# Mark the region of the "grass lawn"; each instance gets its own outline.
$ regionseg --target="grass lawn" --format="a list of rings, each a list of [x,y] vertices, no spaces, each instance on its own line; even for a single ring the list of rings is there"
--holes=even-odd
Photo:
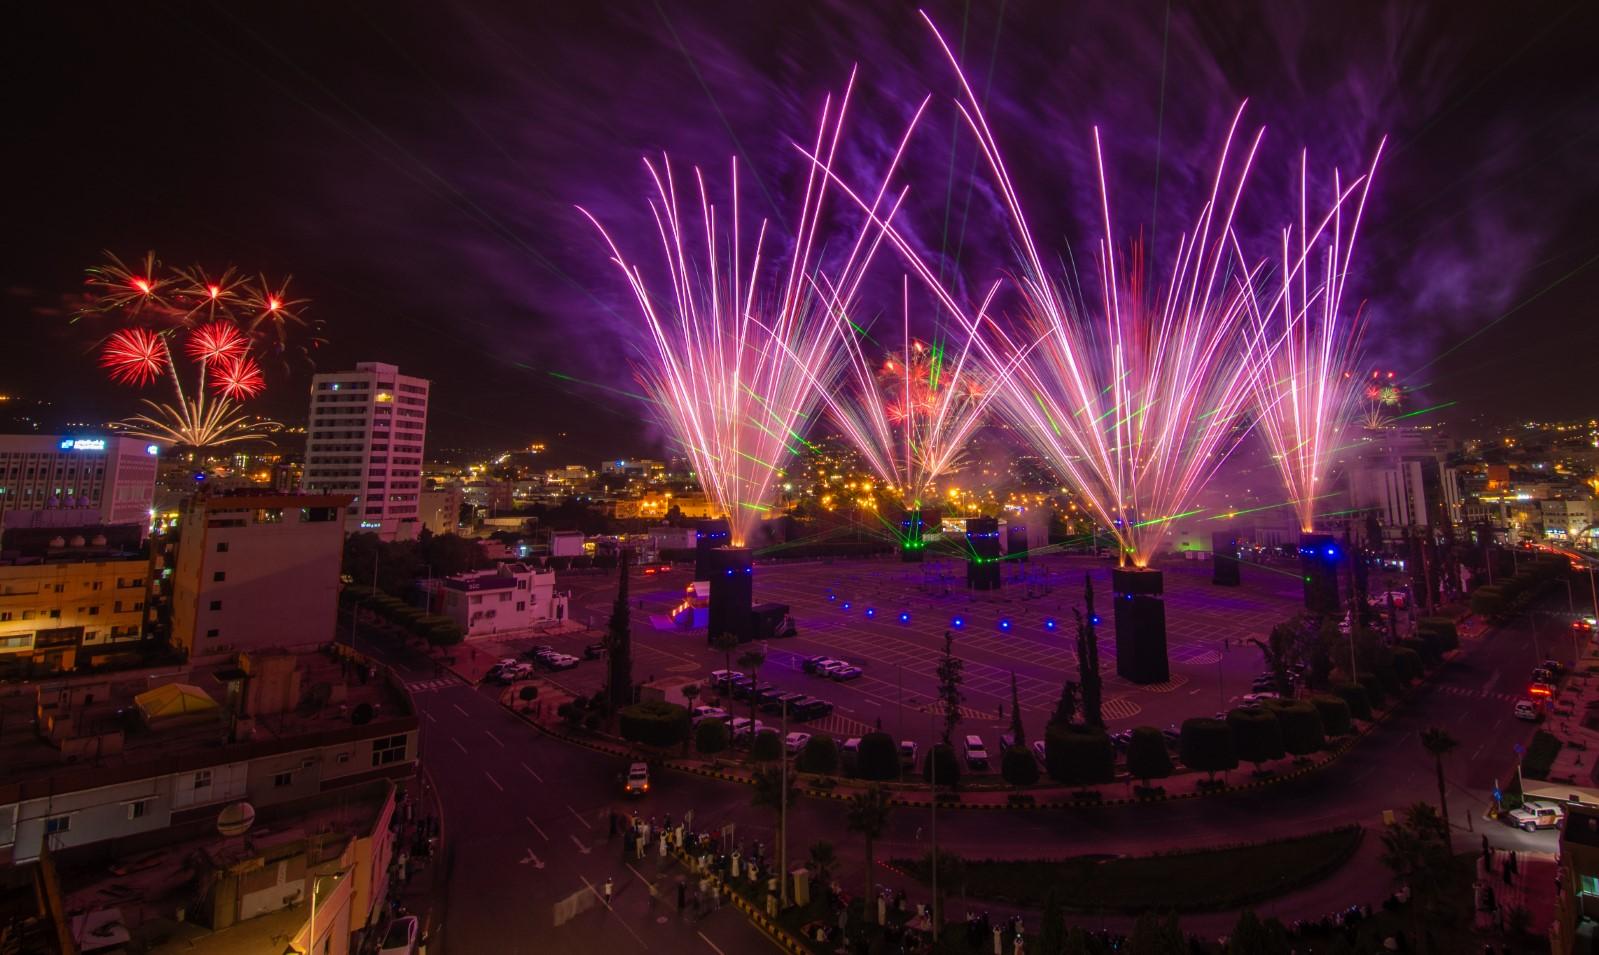
[[[1363,829],[1351,826],[1291,839],[1161,855],[1119,858],[1079,857],[1062,860],[968,860],[965,864],[965,895],[1041,909],[1050,888],[1058,889],[1071,911],[1112,913],[1217,911],[1244,907],[1325,878],[1351,857],[1362,840]],[[890,864],[923,882],[929,881],[925,860],[894,859]]]
[[[1553,763],[1563,745],[1558,738],[1540,729],[1534,735],[1522,760],[1522,776],[1543,781],[1547,778]]]

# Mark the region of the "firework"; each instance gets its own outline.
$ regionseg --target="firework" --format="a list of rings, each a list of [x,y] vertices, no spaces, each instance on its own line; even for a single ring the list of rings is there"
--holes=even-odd
[[[263,278],[247,281],[230,268],[214,276],[200,268],[168,269],[151,252],[132,268],[109,252],[107,264],[88,269],[88,283],[95,295],[77,318],[93,321],[112,319],[125,324],[106,335],[101,346],[101,364],[115,383],[144,388],[163,378],[171,384],[172,402],[141,400],[147,411],[120,423],[128,433],[151,440],[200,449],[263,437],[282,426],[245,414],[239,404],[262,393],[266,381],[257,357],[264,352],[284,353],[292,330],[311,327],[299,313],[306,301],[289,297],[287,280],[274,284]]]
[[[1120,561],[1144,567],[1160,547],[1172,520],[1185,515],[1199,491],[1237,442],[1239,418],[1251,393],[1251,373],[1259,349],[1269,347],[1250,324],[1243,293],[1226,278],[1233,218],[1262,134],[1257,130],[1239,163],[1232,156],[1242,110],[1233,119],[1209,193],[1193,225],[1178,241],[1169,275],[1158,286],[1146,278],[1141,247],[1134,245],[1125,260],[1116,250],[1099,131],[1093,130],[1103,234],[1094,248],[1100,288],[1092,303],[1064,278],[1057,279],[1045,265],[982,107],[949,47],[923,14],[961,83],[960,112],[976,138],[1015,237],[1017,282],[1022,314],[1018,328],[1007,329],[980,309],[972,313],[953,297],[913,247],[890,223],[878,222],[934,295],[968,329],[1000,392],[997,407],[1080,496],[1093,516],[1118,543]],[[812,155],[825,171],[832,163]]]
[[[834,316],[851,314],[862,277],[882,240],[882,231],[861,226],[835,262],[823,263],[822,216],[830,178],[811,164],[786,265],[767,262],[767,222],[747,230],[739,204],[738,164],[732,163],[729,209],[718,208],[699,168],[693,171],[698,223],[686,217],[670,159],[644,163],[656,190],[651,205],[668,281],[666,288],[653,287],[594,216],[579,208],[599,232],[634,297],[650,336],[636,373],[660,422],[692,462],[708,500],[729,522],[733,544],[741,547],[767,508],[772,488],[802,441],[798,434],[819,401],[819,384],[831,380],[838,358],[839,325]],[[813,150],[829,164],[837,153],[854,79],[853,75],[835,111],[833,97],[826,98]],[[905,194],[889,199],[887,185],[915,126],[913,118],[875,197],[866,204],[871,216],[891,220]]]
[[[165,343],[160,335],[139,326],[114,332],[107,340],[101,355],[101,364],[114,382],[138,386],[147,385],[163,372],[170,362]]]
[[[1273,341],[1272,348],[1257,350],[1258,363],[1254,373],[1257,424],[1283,480],[1303,532],[1314,531],[1316,505],[1338,437],[1355,415],[1363,384],[1354,374],[1363,324],[1360,313],[1345,314],[1343,293],[1377,156],[1366,173],[1345,187],[1335,172],[1330,210],[1317,222],[1308,221],[1307,159],[1302,153],[1300,169],[1300,219],[1297,231],[1290,227],[1282,231],[1278,290],[1264,303],[1251,275],[1245,271],[1244,298],[1260,335]]]
[[[876,475],[898,492],[906,508],[917,509],[935,494],[938,479],[958,468],[964,446],[981,421],[993,394],[973,352],[973,338],[966,334],[959,350],[952,356],[944,345],[919,342],[911,334],[909,280],[902,284],[903,348],[879,361],[868,350],[864,333],[851,324],[844,313],[835,313],[839,342],[846,361],[842,388],[821,388],[822,400],[832,418]]]

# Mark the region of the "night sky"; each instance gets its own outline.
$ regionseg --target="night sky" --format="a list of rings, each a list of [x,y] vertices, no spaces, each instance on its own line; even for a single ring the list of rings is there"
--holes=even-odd
[[[811,137],[822,100],[860,66],[842,170],[864,182],[923,95],[934,97],[901,179],[913,191],[902,223],[966,292],[1007,268],[1009,239],[951,101],[955,81],[912,4],[895,3],[626,3],[32,4],[9,14],[3,42],[8,111],[7,254],[0,261],[0,317],[9,347],[0,389],[52,400],[63,417],[110,418],[131,413],[135,394],[104,383],[93,362],[93,331],[66,321],[83,275],[106,248],[130,259],[154,248],[167,261],[288,274],[326,328],[319,368],[383,359],[435,382],[430,447],[507,446],[542,437],[575,457],[647,450],[652,440],[627,367],[640,326],[577,203],[597,214],[638,259],[653,256],[642,155],[664,152],[722,182],[731,155],[743,163],[745,217],[769,216],[779,235],[793,214],[805,166],[792,141]],[[1040,240],[1079,249],[1096,233],[1091,129],[1102,128],[1121,239],[1145,236],[1157,261],[1194,210],[1234,110],[1249,98],[1244,124],[1268,129],[1240,222],[1250,237],[1268,237],[1291,210],[1300,149],[1308,147],[1317,183],[1364,165],[1382,136],[1389,135],[1348,294],[1371,310],[1371,366],[1395,369],[1419,390],[1415,407],[1458,401],[1435,418],[1591,415],[1599,272],[1599,74],[1592,51],[1599,13],[1594,3],[939,3],[928,7],[983,95]],[[308,369],[275,375],[260,410],[301,421]],[[882,257],[882,289],[897,288],[898,262]]]

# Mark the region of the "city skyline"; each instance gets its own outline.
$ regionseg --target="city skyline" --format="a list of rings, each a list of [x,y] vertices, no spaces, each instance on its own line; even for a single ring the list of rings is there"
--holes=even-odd
[[[81,149],[45,164],[14,154],[28,189],[19,198],[40,235],[1,267],[3,319],[86,372],[88,343],[64,327],[86,267],[108,248],[130,259],[148,250],[219,269],[238,261],[294,278],[330,340],[312,356],[323,370],[375,359],[411,368],[442,384],[435,422],[444,445],[487,446],[503,423],[483,409],[499,395],[517,395],[555,419],[599,410],[606,430],[643,451],[660,439],[639,427],[624,336],[575,337],[574,327],[635,328],[601,267],[599,245],[573,204],[635,227],[646,180],[638,158],[663,150],[713,168],[744,154],[763,213],[795,190],[801,165],[789,142],[811,125],[822,94],[861,66],[856,165],[890,139],[920,95],[934,94],[906,179],[914,185],[906,213],[928,245],[962,257],[962,282],[980,288],[996,264],[981,259],[996,216],[981,192],[953,188],[977,158],[954,139],[953,93],[914,15],[784,11],[784,40],[768,41],[750,17],[639,7],[562,14],[519,55],[506,45],[521,27],[507,9],[458,14],[444,43],[399,15],[376,21],[358,10],[316,16],[31,12],[21,30],[67,29],[96,54],[75,59],[69,79],[54,60],[18,58],[7,68],[80,97],[137,64],[163,93],[149,110],[113,111],[100,135],[124,138],[181,114],[192,142],[253,142],[219,164],[204,150],[142,150],[88,174]],[[1275,203],[1302,146],[1347,171],[1387,133],[1394,141],[1370,205],[1361,273],[1347,293],[1371,314],[1374,365],[1397,369],[1425,406],[1458,401],[1453,414],[1549,418],[1578,394],[1571,376],[1551,375],[1534,390],[1495,380],[1491,370],[1505,355],[1541,360],[1529,328],[1555,339],[1581,334],[1594,280],[1592,242],[1575,230],[1599,185],[1579,156],[1594,81],[1562,53],[1591,13],[1572,4],[1535,21],[1474,8],[1446,30],[1427,7],[1324,23],[1305,13],[1240,8],[1203,17],[1155,6],[1055,23],[1012,11],[1009,21],[934,9],[1002,119],[1027,101],[1042,110],[1046,128],[1014,123],[1000,138],[1040,137],[1071,174],[1036,176],[1031,155],[1019,155],[1019,179],[1044,227],[1075,244],[1088,217],[1080,197],[1036,196],[1037,182],[1079,183],[1089,126],[1114,119],[1118,192],[1129,198],[1124,231],[1162,237],[1188,215],[1182,196],[1229,110],[1243,101],[1269,132],[1255,190]],[[111,388],[33,370],[19,369],[12,390],[53,401],[67,418],[121,416]],[[1105,49],[1074,48],[1068,65],[1051,70],[1026,35],[1104,36]],[[22,128],[61,143],[86,135],[54,107],[26,110]],[[303,368],[264,397],[268,417],[295,419],[311,371]],[[631,78],[618,88],[559,83],[577,57]],[[895,312],[898,263],[880,263],[870,311]],[[658,86],[678,90],[676,123],[646,107]],[[375,39],[352,55],[324,39],[364,29]],[[1114,57],[1123,81],[1112,89],[1083,75]],[[577,453],[607,454],[610,448],[580,442]],[[382,204],[365,200],[377,188],[394,189]],[[387,344],[376,351],[360,343],[376,332]],[[103,224],[93,237],[76,228],[84,220]],[[182,82],[203,68],[207,84]]]

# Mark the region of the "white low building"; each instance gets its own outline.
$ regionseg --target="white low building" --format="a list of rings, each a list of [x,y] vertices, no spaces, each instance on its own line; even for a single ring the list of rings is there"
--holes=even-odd
[[[432,608],[460,625],[468,638],[529,629],[537,625],[565,621],[569,594],[556,591],[554,571],[519,562],[506,562],[491,570],[471,572],[431,582]]]

